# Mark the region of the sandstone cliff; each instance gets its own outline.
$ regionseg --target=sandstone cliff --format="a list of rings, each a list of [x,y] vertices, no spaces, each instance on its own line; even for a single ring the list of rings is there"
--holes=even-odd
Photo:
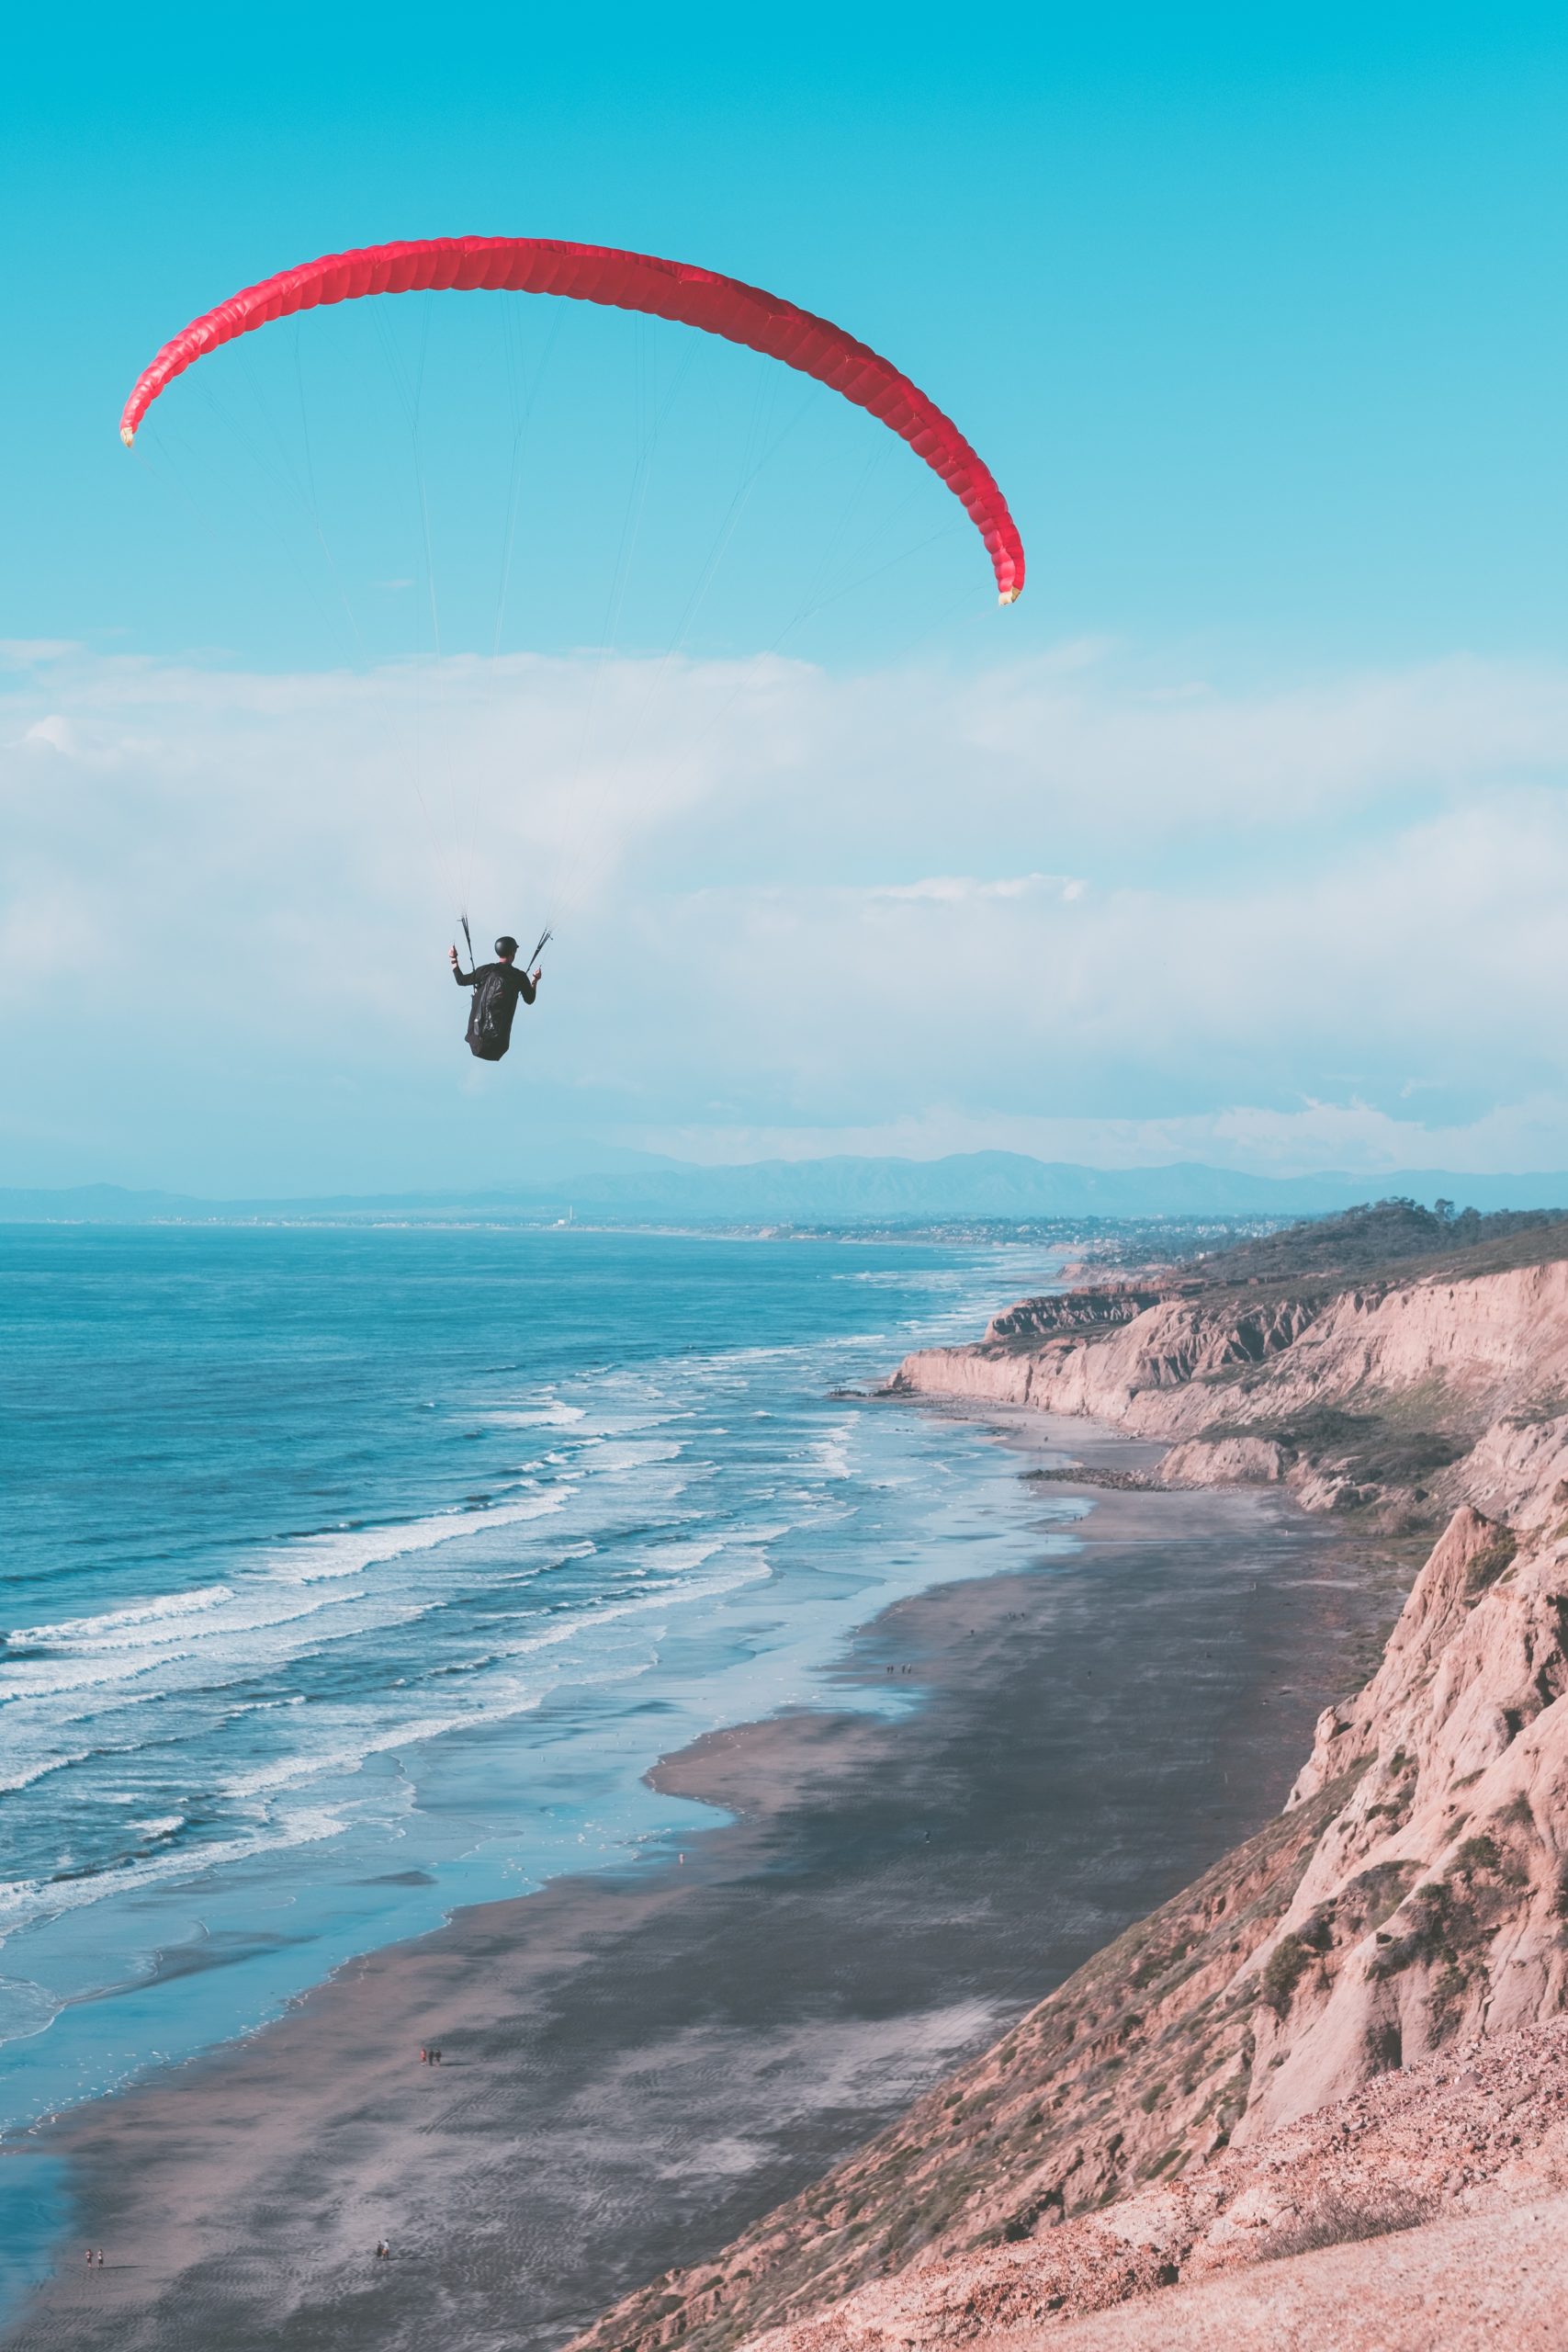
[[[728,2346],[773,2330],[769,2352],[862,2352],[1063,2327],[1158,2290],[1340,2239],[1444,2226],[1568,2186],[1568,1263],[1551,1261],[1467,1274],[1455,1269],[1255,1298],[1214,1283],[1190,1295],[1110,1293],[1012,1310],[975,1347],[908,1358],[898,1388],[1085,1413],[1174,1442],[1165,1469],[1179,1479],[1286,1479],[1307,1504],[1398,1521],[1440,1511],[1447,1519],[1370,1684],[1324,1717],[1285,1815],[1059,1988],[1006,2037],[816,2188],[762,2221],[720,2259],[660,2281],[599,2323],[597,2346]]]
[[[1159,1298],[1127,1317],[1021,1335],[1018,1321],[1032,1302],[997,1319],[976,1346],[912,1353],[895,1374],[888,1392],[1010,1405],[1107,1421],[1138,1436],[1176,1441],[1165,1475],[1184,1481],[1284,1478],[1311,1508],[1389,1505],[1405,1516],[1468,1499],[1484,1508],[1545,1515],[1551,1487],[1568,1463],[1568,1262],[1557,1261],[1465,1278],[1422,1277],[1404,1283],[1364,1283],[1326,1298],[1307,1290],[1255,1299],[1232,1291]]]

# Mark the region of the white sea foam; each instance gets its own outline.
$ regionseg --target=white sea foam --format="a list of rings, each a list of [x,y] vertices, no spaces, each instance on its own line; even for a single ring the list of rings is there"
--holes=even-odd
[[[461,1705],[444,1713],[428,1712],[430,1684],[421,1686],[428,1711],[357,1729],[354,1739],[303,1751],[226,1780],[220,1793],[234,1801],[253,1801],[333,1773],[354,1773],[367,1758],[536,1712],[562,1674],[522,1682],[513,1670],[521,1660],[542,1658],[613,1623],[716,1599],[768,1576],[767,1561],[723,1538],[704,1544],[667,1548],[698,1555],[681,1564],[689,1567],[726,1551],[735,1555],[730,1573],[685,1583],[672,1579],[634,1597],[600,1602],[530,1632],[485,1661],[501,1668],[489,1690],[465,1682]],[[600,1679],[591,1662],[572,1669],[572,1679]],[[643,1671],[646,1661],[627,1661],[617,1671]]]
[[[693,1373],[707,1372],[721,1374],[741,1366],[801,1358],[806,1351],[798,1343],[725,1349],[680,1360],[677,1369],[682,1377],[690,1377]]]
[[[732,1539],[728,1531],[709,1536],[656,1544],[646,1548],[643,1556],[645,1566],[671,1572],[700,1566],[708,1559],[726,1549]]]
[[[476,1532],[526,1521],[560,1510],[568,1497],[558,1487],[514,1503],[455,1510],[405,1524],[379,1528],[326,1532],[299,1539],[271,1562],[273,1573],[301,1583],[352,1577],[368,1568],[414,1553],[434,1549]]]
[[[48,1661],[20,1661],[0,1671],[0,1696],[6,1700],[9,1720],[26,1723],[35,1703],[94,1693],[94,1704],[73,1720],[90,1720],[105,1696],[124,1702],[126,1683],[153,1679],[152,1696],[212,1678],[229,1679],[235,1666],[255,1667],[260,1661],[257,1636],[266,1636],[265,1654],[276,1660],[357,1627],[315,1623],[332,1614],[355,1611],[364,1601],[364,1594],[346,1590],[303,1598],[270,1593],[265,1589],[237,1599],[230,1613],[207,1619],[183,1644],[83,1645],[79,1652]]]
[[[14,1639],[53,1653],[43,1658],[0,1655],[0,1696],[15,1703],[32,1698],[67,1695],[137,1679],[166,1665],[199,1656],[208,1663],[248,1636],[283,1632],[330,1609],[360,1605],[361,1593],[318,1593],[301,1589],[321,1584],[344,1584],[371,1568],[481,1532],[538,1520],[561,1510],[570,1498],[570,1488],[558,1487],[508,1504],[441,1513],[414,1522],[303,1537],[271,1556],[242,1580],[30,1630]]]
[[[0,1977],[0,2043],[27,2039],[48,2029],[59,2013],[61,2004],[58,1996],[51,1995],[44,1986],[29,1980]]]
[[[16,1792],[27,1788],[55,1771],[68,1769],[87,1760],[93,1750],[78,1750],[36,1759],[32,1763],[17,1768],[0,1778],[0,1792]]]
[[[132,1834],[145,1840],[155,1841],[173,1836],[186,1826],[186,1816],[182,1814],[175,1814],[133,1823],[130,1826]]]
[[[477,1416],[480,1425],[507,1428],[549,1427],[567,1428],[587,1419],[586,1409],[555,1400],[528,1408],[492,1410]]]
[[[851,1476],[850,1445],[855,1430],[855,1421],[852,1419],[841,1421],[813,1441],[809,1457],[811,1462],[834,1480],[844,1480]]]
[[[233,1599],[232,1588],[220,1584],[153,1598],[125,1608],[49,1624],[18,1629],[7,1637],[14,1645],[74,1645],[124,1631],[155,1626],[170,1619],[198,1615]]]
[[[299,1539],[231,1581],[31,1629],[22,1638],[48,1654],[39,1657],[0,1656],[0,1698],[5,1701],[6,1769],[0,1788],[14,1792],[133,1743],[131,1708],[175,1702],[182,1713],[164,1719],[164,1737],[207,1744],[217,1735],[225,1713],[252,1713],[256,1702],[225,1695],[244,1680],[286,1673],[293,1661],[372,1633],[385,1635],[448,1603],[450,1585],[413,1587],[395,1566],[457,1541],[540,1521],[565,1509],[575,1489],[566,1483],[506,1504],[444,1512],[415,1521]],[[166,1791],[178,1802],[183,1792],[176,1782]],[[96,1746],[81,1744],[88,1725]]]
[[[597,1435],[588,1438],[578,1459],[581,1468],[597,1477],[640,1468],[662,1466],[677,1462],[687,1450],[683,1441],[626,1438],[619,1439]]]
[[[186,1881],[237,1862],[254,1860],[260,1854],[323,1841],[339,1834],[344,1825],[341,1815],[318,1807],[280,1819],[269,1819],[265,1831],[221,1840],[185,1852],[169,1852],[158,1857],[123,1859],[93,1874],[57,1880],[24,1879],[0,1883],[0,1934],[9,1934],[31,1920],[78,1909],[115,1894],[138,1894],[171,1882]]]

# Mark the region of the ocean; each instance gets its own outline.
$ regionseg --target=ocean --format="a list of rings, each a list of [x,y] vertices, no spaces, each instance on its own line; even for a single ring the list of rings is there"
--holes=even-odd
[[[913,1699],[834,1679],[846,1635],[901,1595],[1070,1552],[1077,1504],[1021,1490],[1016,1463],[980,1430],[841,1392],[876,1382],[911,1345],[973,1335],[987,1312],[1052,1274],[1044,1250],[544,1230],[12,1227],[0,1233],[0,1397],[5,1536],[0,1590],[0,2146],[18,2151],[39,2120],[256,2027],[350,1956],[434,1928],[456,1905],[529,1892],[557,1874],[666,1857],[716,1815],[643,1784],[649,1764],[707,1730],[816,1702],[896,1709]],[[42,2160],[0,2166],[0,2228],[20,2286],[58,2219],[60,2187]]]

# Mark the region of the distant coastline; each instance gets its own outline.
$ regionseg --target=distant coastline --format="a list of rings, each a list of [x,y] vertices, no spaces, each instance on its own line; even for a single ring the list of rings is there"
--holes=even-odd
[[[871,1227],[964,1222],[1285,1219],[1334,1214],[1372,1198],[1406,1195],[1429,1207],[1441,1198],[1480,1209],[1568,1207],[1568,1171],[1472,1175],[1438,1170],[1388,1170],[1371,1175],[1336,1172],[1272,1178],[1186,1161],[1159,1167],[1108,1170],[989,1150],[927,1159],[858,1156],[703,1166],[622,1152],[615,1164],[563,1169],[507,1187],[426,1189],[387,1194],[254,1195],[223,1199],[100,1183],[56,1188],[0,1188],[0,1221],[111,1223],[312,1220],[553,1222],[583,1218],[608,1224]]]

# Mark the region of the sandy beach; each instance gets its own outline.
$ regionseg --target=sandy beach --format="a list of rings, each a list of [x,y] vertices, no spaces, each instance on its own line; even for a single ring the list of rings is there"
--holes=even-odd
[[[259,2035],[66,2118],[47,2139],[73,2166],[79,2224],[55,2275],[5,2340],[18,2352],[152,2352],[152,2347],[553,2346],[630,2288],[725,2241],[859,2143],[1133,1919],[1169,1894],[1280,1804],[1324,1702],[1355,1683],[1396,1605],[1397,1564],[1355,1565],[1327,1528],[1267,1494],[1095,1491],[1079,1553],[1027,1573],[936,1589],[888,1611],[856,1637],[841,1668],[844,1686],[897,1679],[924,1702],[900,1717],[806,1712],[712,1736],[660,1766],[660,1785],[724,1807],[736,1817],[637,1872],[558,1880],[536,1895],[461,1912],[444,1931],[359,1961]],[[1026,1454],[1055,1438],[1092,1467],[1141,1468],[1160,1452],[1070,1424],[1016,1423],[1003,1436]],[[105,2247],[102,2267],[82,2267],[84,2244]]]

